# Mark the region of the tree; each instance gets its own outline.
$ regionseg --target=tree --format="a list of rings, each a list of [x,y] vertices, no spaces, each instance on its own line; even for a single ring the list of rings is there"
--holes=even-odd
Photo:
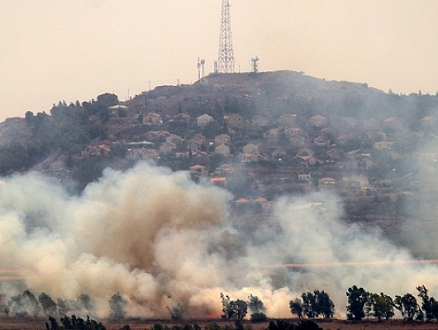
[[[269,323],[268,330],[296,330],[296,329],[295,325],[291,323],[287,320],[283,319],[279,319],[275,320],[271,320]]]
[[[105,93],[103,94],[102,94],[97,97],[97,102],[98,100],[99,104],[104,106],[107,107],[107,108],[118,104],[119,102],[117,95],[109,93]]]
[[[78,309],[80,309],[86,312],[87,315],[93,315],[95,312],[95,304],[94,302],[88,294],[81,294],[77,299],[76,305]]]
[[[41,309],[39,305],[38,301],[34,295],[28,290],[26,290],[21,294],[11,297],[7,304],[5,308],[5,313],[9,315],[9,312],[13,312],[19,317],[24,317],[30,314],[34,317],[37,317]]]
[[[25,117],[26,123],[29,127],[33,122],[34,115],[33,112],[29,111],[28,110],[25,114]]]
[[[354,286],[349,288],[346,294],[348,298],[347,313],[347,318],[351,320],[352,319],[359,321],[365,316],[364,310],[364,306],[368,299],[369,293],[362,288],[358,288],[355,284]]]
[[[247,307],[248,307],[246,302],[242,300],[238,299],[238,300],[232,302],[233,310],[236,312],[234,313],[237,320],[243,320],[245,317],[247,313]]]
[[[240,106],[239,102],[237,98],[230,99],[229,96],[226,96],[224,104],[224,113],[239,113],[240,111]]]
[[[263,303],[258,297],[251,294],[248,298],[249,298],[248,305],[248,307],[250,311],[250,317],[252,322],[263,322],[267,320],[266,312],[266,308],[265,308]]]
[[[231,319],[234,315],[234,312],[232,308],[231,299],[228,295],[224,295],[223,293],[220,294],[222,305],[222,309],[223,313],[222,317],[227,319]]]
[[[323,328],[319,327],[317,323],[316,323],[311,320],[301,320],[299,324],[297,326],[296,324],[295,330],[323,330]]]
[[[28,290],[25,290],[22,295],[21,303],[26,307],[28,311],[33,317],[37,317],[41,309],[38,302],[37,298],[35,297],[33,293]]]
[[[408,321],[412,321],[412,320],[420,315],[421,315],[421,310],[419,308],[416,298],[412,294],[408,293],[406,293],[403,297],[401,296],[395,296],[394,303],[394,307],[400,311],[402,315],[403,318]]]
[[[111,298],[109,301],[109,303],[112,313],[113,318],[117,320],[125,319],[124,318],[126,313],[125,309],[126,305],[126,301],[123,297],[120,292],[116,292]]]
[[[419,292],[418,296],[422,298],[422,308],[421,306],[426,321],[430,321],[434,319],[438,319],[438,303],[433,297],[429,297],[428,292],[428,291],[424,285],[420,286],[418,286],[417,289]]]
[[[124,109],[120,108],[119,110],[118,108],[118,116],[121,118],[127,118],[128,116],[128,112]]]
[[[371,293],[369,296],[369,303],[371,307],[372,315],[377,318],[380,323],[382,318],[390,319],[394,314],[393,309],[393,303],[392,298],[388,296],[383,293],[380,293],[380,295],[375,293]]]
[[[49,318],[50,326],[46,321],[46,329],[49,330],[59,330],[60,327],[59,326],[55,318],[51,316],[49,316]]]
[[[317,316],[322,315],[325,319],[329,319],[333,317],[334,311],[334,304],[327,293],[323,291],[315,290],[314,293],[316,299],[315,300],[315,309],[314,307]]]
[[[60,319],[64,329],[69,330],[105,330],[107,329],[101,324],[103,323],[98,323],[94,320],[89,318],[88,316],[86,320],[85,320],[81,318],[74,315],[70,316],[72,317],[65,316]],[[58,328],[56,321],[56,319],[54,323],[51,319],[52,327],[49,328],[48,324],[46,324],[46,328],[49,330],[57,330]]]
[[[300,307],[300,301],[297,301],[294,307],[298,309],[301,307],[304,314],[309,318],[314,318],[320,315],[327,319],[332,318],[334,311],[334,304],[327,293],[323,291],[315,290],[312,292],[302,293],[302,303]]]
[[[184,306],[178,303],[175,304],[175,305],[171,307],[167,306],[167,308],[171,316],[171,319],[176,320],[182,320],[185,312]]]
[[[311,320],[301,320],[298,325],[290,323],[288,320],[278,319],[276,320],[271,320],[270,322],[267,330],[323,330],[322,328],[317,325],[317,323],[316,323]]]
[[[226,296],[221,293],[221,298],[223,309],[222,309],[224,314],[221,316],[224,318],[230,319],[243,320],[245,317],[247,313],[248,306],[246,302],[242,300],[239,299],[234,301],[227,295]]]
[[[382,292],[381,291],[380,296],[384,298],[386,304],[385,307],[384,316],[387,320],[393,317],[394,315],[394,304],[393,299],[389,296]]]
[[[10,145],[1,147],[0,150],[0,173],[6,174],[12,171],[17,171],[24,170],[30,168],[32,164],[29,160],[29,156],[27,151],[25,147],[21,143],[17,142],[13,142]]]
[[[207,138],[214,139],[214,137],[221,134],[223,130],[222,126],[216,121],[212,121],[207,124],[206,124],[202,130],[202,134]]]
[[[303,309],[303,313],[309,318],[313,318],[317,315],[315,310],[316,302],[316,298],[314,294],[310,292],[306,292],[308,293],[303,293],[301,297],[302,297],[303,304],[302,305]]]
[[[364,305],[364,315],[367,319],[372,316],[373,303],[371,297],[371,292],[367,300]]]
[[[110,112],[108,108],[104,107],[100,109],[99,114],[99,118],[101,119],[102,123],[107,123],[110,118]]]
[[[302,317],[303,309],[303,307],[302,302],[300,298],[296,298],[296,299],[290,301],[289,306],[290,304],[290,307],[291,313],[296,315],[300,318]]]
[[[52,317],[56,315],[57,310],[57,306],[54,300],[47,294],[43,292],[38,296],[38,300],[41,305],[43,309],[44,314],[50,317]]]

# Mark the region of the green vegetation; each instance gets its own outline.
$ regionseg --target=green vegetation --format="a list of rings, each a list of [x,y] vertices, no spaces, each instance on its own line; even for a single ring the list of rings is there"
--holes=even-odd
[[[37,300],[33,293],[32,294],[29,290],[25,290],[22,294],[19,294],[11,297],[6,306],[4,310],[5,314],[8,315],[12,313],[19,317],[25,317],[28,315],[35,317],[37,317],[41,309]]]
[[[321,330],[323,329],[316,324],[316,323],[311,320],[301,320],[298,324],[294,324],[288,321],[289,320],[283,320],[279,319],[277,320],[271,320],[268,327],[268,330]]]
[[[382,318],[389,319],[394,316],[394,303],[391,297],[382,293],[378,294],[374,293],[369,293],[368,300],[365,307],[369,312],[366,314],[376,317],[380,323]]]
[[[114,319],[119,320],[124,319],[126,312],[126,300],[122,295],[120,292],[116,292],[111,298],[109,302],[110,307],[112,312],[112,316]]]
[[[394,307],[399,310],[402,315],[403,318],[409,321],[411,321],[414,319],[421,319],[423,318],[423,314],[419,306],[415,297],[410,293],[406,293],[406,294],[402,296],[396,295],[394,301]]]
[[[70,316],[65,316],[60,319],[62,326],[59,325],[55,318],[49,316],[49,323],[46,322],[46,330],[59,330],[63,329],[68,330],[106,330],[105,326],[102,325],[102,323],[99,323],[92,319],[87,316],[86,320],[83,319],[74,315]]]
[[[338,193],[347,201],[348,218],[376,218],[381,211],[393,216],[405,215],[407,209],[377,188],[380,180],[389,180],[394,193],[412,192],[416,183],[421,182],[418,173],[418,157],[411,157],[418,147],[436,142],[438,95],[415,93],[408,95],[381,92],[362,84],[343,82],[331,82],[306,76],[298,72],[282,71],[259,73],[255,76],[240,74],[231,77],[211,76],[207,86],[162,86],[137,96],[121,105],[116,94],[105,93],[90,101],[66,103],[62,101],[53,106],[49,113],[26,111],[24,120],[30,133],[29,138],[3,144],[0,148],[0,175],[7,175],[17,171],[26,171],[39,164],[47,164],[59,154],[60,162],[53,167],[53,175],[72,178],[81,189],[101,175],[104,168],[110,166],[122,170],[132,166],[140,159],[151,157],[159,164],[175,170],[188,170],[191,165],[202,163],[212,174],[221,164],[238,164],[248,169],[246,182],[231,177],[226,188],[239,197],[257,196],[262,192],[271,199],[282,194],[301,194],[305,189],[304,183],[309,183],[310,189],[318,190],[318,179],[327,174],[337,180],[345,173],[366,177],[369,181],[362,192],[349,186]],[[162,132],[179,136],[184,142],[178,142],[173,150],[156,156],[128,155],[126,143],[149,140],[148,132]],[[228,133],[231,156],[218,157],[215,153],[214,138],[221,133]],[[203,134],[198,149],[208,153],[201,161],[188,156],[190,143],[196,134]],[[242,165],[242,148],[250,142],[257,145],[259,156]],[[87,146],[96,147],[104,143],[112,150],[108,153],[90,156],[84,151]],[[306,165],[298,156],[302,149],[308,149],[317,161]],[[311,181],[298,182],[294,176],[305,167],[311,174]],[[210,114],[215,120],[204,126],[198,126],[196,118],[204,114]],[[162,135],[150,148],[158,151],[167,138]],[[325,117],[324,124],[311,124],[309,120],[316,115]],[[161,118],[157,122],[145,120],[152,114]],[[259,179],[268,183],[261,187],[258,183]],[[413,194],[405,198],[412,204]],[[410,211],[409,217],[415,217],[414,211]],[[117,144],[121,152],[114,152]],[[377,198],[370,202],[368,196]],[[192,147],[192,154],[199,150]]]
[[[222,304],[223,310],[222,308],[223,313],[222,317],[227,319],[242,320],[244,319],[247,313],[248,305],[245,301],[238,299],[234,301],[227,295],[223,295],[222,292],[220,296],[221,298]]]
[[[247,302],[239,299],[233,301],[229,295],[220,294],[223,310],[223,319],[234,320],[235,327],[228,325],[222,326],[215,323],[211,323],[205,326],[205,330],[231,330],[235,329],[246,330],[252,330],[250,325],[245,325],[244,321],[248,308],[251,314],[250,322],[269,322],[268,330],[317,330],[321,329],[314,320],[321,316],[325,319],[333,318],[334,305],[328,294],[323,291],[315,290],[311,292],[306,292],[289,302],[291,313],[297,315],[300,320],[297,324],[284,319],[268,319],[265,313],[266,309],[262,301],[256,296],[250,295]],[[5,305],[4,312],[8,315],[13,314],[18,317],[38,317],[41,309],[50,321],[46,325],[46,330],[59,330],[63,329],[82,330],[105,330],[106,327],[87,316],[95,310],[93,300],[86,294],[80,295],[76,301],[59,299],[57,304],[47,293],[42,293],[36,298],[28,289],[21,294],[12,296]],[[394,308],[398,310],[406,321],[419,320],[430,322],[438,319],[438,303],[434,298],[429,296],[427,288],[423,285],[417,287],[418,295],[423,301],[420,307],[414,295],[407,293],[402,296],[396,295],[394,300],[384,293],[376,294],[355,285],[347,290],[348,303],[347,308],[347,318],[351,320],[360,321],[365,317],[374,317],[380,322],[384,319],[391,319],[394,315]],[[125,319],[126,311],[126,299],[117,291],[108,301],[112,312],[112,319],[117,320]],[[152,326],[151,330],[202,330],[198,324],[187,324],[168,326],[157,323]],[[86,319],[75,316],[76,311],[87,315]],[[60,326],[54,316],[59,313],[61,325]],[[129,330],[131,326],[125,325],[122,329]],[[308,319],[302,319],[304,314]]]
[[[248,298],[249,298],[248,305],[248,307],[250,311],[250,318],[252,322],[256,323],[260,322],[264,322],[267,320],[266,309],[263,303],[258,297],[251,294]]]
[[[438,301],[434,298],[429,296],[428,291],[424,285],[422,286],[418,286],[417,289],[419,293],[418,294],[418,295],[422,300],[421,310],[425,320],[427,321],[438,320]]]
[[[353,287],[349,288],[346,294],[348,298],[347,313],[347,319],[353,319],[357,321],[362,320],[365,315],[364,307],[368,300],[369,293],[362,288],[358,288],[355,284]]]
[[[362,288],[355,286],[348,289],[347,294],[348,299],[347,312],[348,319],[359,321],[365,316],[378,318],[379,323],[383,318],[388,319],[394,317],[394,308],[398,310],[406,321],[419,320],[429,321],[438,320],[438,303],[434,298],[429,296],[427,288],[423,285],[417,287],[418,295],[422,300],[422,306],[419,305],[415,296],[411,293],[407,293],[402,296],[396,295],[394,300],[389,296],[383,293],[378,294],[368,292]]]
[[[323,291],[315,290],[312,292],[306,292],[301,295],[301,299],[297,298],[289,302],[291,313],[297,315],[300,319],[304,313],[308,319],[318,318],[321,314],[323,318],[328,319],[332,319],[334,312],[334,304],[327,293]]]
[[[44,112],[38,112],[35,116],[31,111],[27,111],[25,115],[25,120],[27,125],[31,130],[31,137],[26,143],[20,142],[15,142],[0,148],[0,174],[5,175],[15,171],[26,171],[52,153],[58,150],[67,155],[78,154],[92,140],[102,135],[103,131],[101,124],[92,122],[90,116],[97,113],[101,119],[109,116],[109,106],[119,103],[116,95],[107,93],[98,96],[98,101],[84,102],[81,106],[79,102],[68,105],[64,102],[60,102],[52,107],[49,115]]]
[[[47,294],[43,292],[38,296],[38,300],[42,307],[44,314],[48,316],[53,317],[57,314],[57,305],[53,299]]]

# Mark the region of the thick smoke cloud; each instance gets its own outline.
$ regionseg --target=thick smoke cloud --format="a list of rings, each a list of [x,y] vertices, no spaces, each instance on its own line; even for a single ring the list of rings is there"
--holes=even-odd
[[[170,317],[169,311],[189,317],[220,317],[221,311],[220,292],[227,294],[234,298],[247,300],[250,293],[262,300],[270,317],[290,317],[289,301],[307,290],[321,289],[329,293],[338,310],[338,316],[343,317],[347,288],[353,285],[363,286],[368,290],[392,295],[413,292],[417,285],[423,284],[434,294],[436,287],[433,281],[438,274],[437,266],[411,263],[412,257],[407,249],[398,248],[386,240],[378,230],[365,232],[357,226],[348,226],[338,221],[343,209],[334,196],[320,193],[298,199],[286,197],[276,201],[272,216],[252,233],[242,232],[233,228],[228,206],[232,198],[229,193],[208,183],[194,184],[185,172],[173,172],[144,163],[127,172],[107,170],[99,181],[89,185],[81,196],[70,196],[55,182],[34,173],[8,178],[0,188],[0,268],[5,272],[13,273],[18,281],[3,281],[0,287],[1,293],[10,297],[27,288],[37,295],[43,291],[55,299],[73,300],[82,294],[88,295],[94,300],[96,316],[105,317],[114,312],[108,302],[115,293],[119,293],[127,316],[154,317]]]
[[[437,238],[438,230],[438,224],[435,217],[438,213],[438,206],[436,202],[438,197],[438,140],[434,134],[433,139],[421,144],[418,148],[418,152],[413,157],[415,161],[415,165],[410,169],[417,179],[413,182],[414,192],[406,199],[410,203],[403,203],[404,211],[408,216],[408,220],[403,223],[401,227],[401,232],[398,238],[399,245],[408,246],[414,255],[419,258],[438,259],[438,242]]]

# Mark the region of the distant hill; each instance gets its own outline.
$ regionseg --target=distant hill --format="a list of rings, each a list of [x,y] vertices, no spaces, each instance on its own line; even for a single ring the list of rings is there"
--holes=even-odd
[[[310,77],[294,71],[279,71],[275,72],[220,74],[211,74],[192,85],[176,86],[161,86],[150,92],[138,96],[128,103],[132,109],[141,110],[148,100],[151,110],[161,111],[164,104],[169,112],[174,111],[180,106],[180,110],[198,115],[206,111],[212,110],[217,102],[224,102],[226,98],[239,100],[242,114],[245,115],[262,114],[270,116],[278,116],[284,113],[299,113],[308,117],[317,113],[334,116],[361,116],[360,110],[366,110],[370,114],[382,116],[382,111],[373,110],[381,107],[383,98],[388,95],[381,91],[370,87],[365,84],[331,81]]]
[[[325,139],[313,140],[321,136],[326,137],[330,147],[338,137],[348,141],[342,152],[348,152],[358,147],[371,146],[370,141],[363,143],[366,132],[393,134],[393,139],[399,139],[396,134],[424,133],[424,119],[428,116],[433,119],[438,108],[438,96],[417,94],[403,95],[389,94],[364,84],[341,81],[328,81],[307,76],[300,72],[288,71],[256,73],[212,74],[190,85],[172,86],[160,86],[148,92],[144,92],[125,102],[119,102],[116,95],[107,93],[98,96],[95,100],[68,104],[62,101],[51,109],[42,109],[37,113],[27,112],[23,118],[10,118],[0,124],[0,174],[4,175],[33,169],[58,178],[75,182],[78,190],[101,175],[102,169],[108,166],[123,169],[133,166],[139,160],[128,153],[134,148],[129,143],[149,142],[148,147],[142,149],[142,158],[146,152],[161,165],[169,166],[174,170],[188,170],[193,159],[186,156],[194,151],[194,138],[203,133],[205,140],[200,145],[210,158],[208,171],[213,172],[218,165],[236,160],[244,145],[250,142],[258,144],[263,151],[261,156],[271,160],[273,148],[281,146],[291,160],[299,149],[283,139],[293,129],[301,131],[312,152],[326,152],[325,147],[315,146],[314,142],[324,145]],[[214,148],[214,136],[225,132],[231,136],[230,155],[221,158]],[[320,129],[309,124],[309,119],[316,115],[325,117],[329,123]],[[283,140],[275,145],[269,144],[269,131],[278,128]],[[197,122],[197,118],[205,113],[213,119],[206,128]],[[242,117],[242,124],[234,127],[227,121],[231,114]],[[289,127],[281,121],[284,115],[296,115],[296,122]],[[394,128],[394,121],[387,122],[387,118],[395,118],[401,123],[400,130]],[[412,152],[413,146],[398,152]]]

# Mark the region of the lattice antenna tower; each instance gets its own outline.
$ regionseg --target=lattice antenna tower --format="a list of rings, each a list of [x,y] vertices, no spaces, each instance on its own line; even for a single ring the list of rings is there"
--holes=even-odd
[[[230,5],[229,0],[222,0],[222,7],[221,22],[219,42],[218,63],[218,72],[226,73],[230,73],[234,72],[234,55],[233,51],[232,38],[230,16]]]

